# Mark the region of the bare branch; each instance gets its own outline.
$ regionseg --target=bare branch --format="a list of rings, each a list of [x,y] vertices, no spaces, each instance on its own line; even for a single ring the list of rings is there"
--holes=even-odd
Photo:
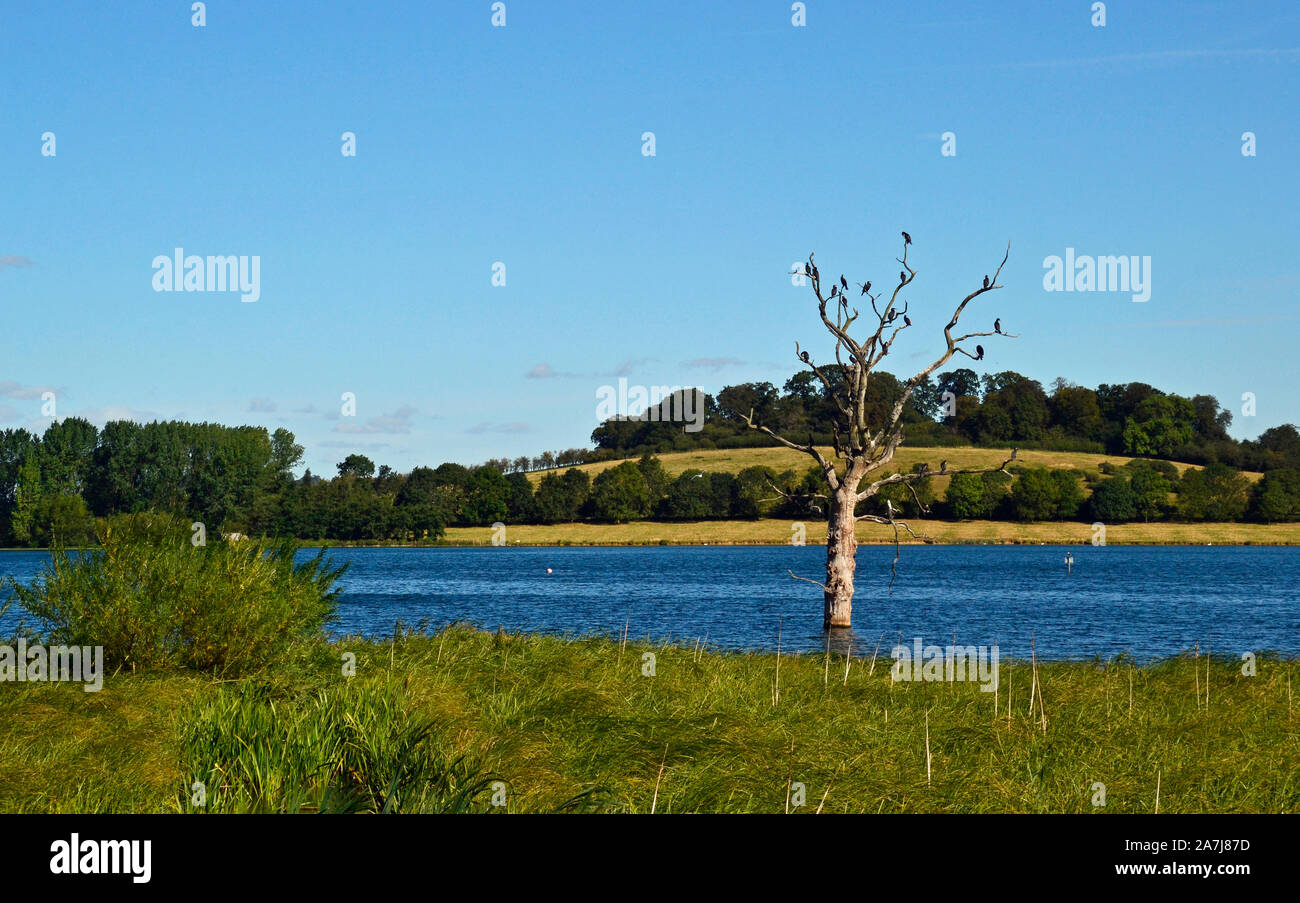
[[[811,583],[822,588],[824,591],[829,592],[825,584],[816,581],[809,578],[801,577],[793,573],[792,569],[787,571],[792,578]]]
[[[767,426],[755,423],[753,419],[753,409],[743,418],[749,428],[764,433],[786,447],[809,455],[815,459],[825,475],[832,490],[839,488],[839,482],[834,465],[827,461],[817,448],[810,443],[806,445],[793,442],[780,435]]]

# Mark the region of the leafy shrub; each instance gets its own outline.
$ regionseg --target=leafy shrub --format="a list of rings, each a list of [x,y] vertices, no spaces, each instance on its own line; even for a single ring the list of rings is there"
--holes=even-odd
[[[339,591],[334,585],[347,567],[330,567],[322,552],[309,561],[294,563],[295,543],[247,539],[229,542],[209,536],[206,545],[195,546],[186,523],[166,516],[134,515],[109,519],[97,532],[101,548],[79,553],[55,547],[50,563],[29,587],[9,579],[18,602],[42,625],[49,643],[103,646],[109,668],[186,668],[222,674],[249,673],[280,659],[293,642],[318,635],[333,615]]]

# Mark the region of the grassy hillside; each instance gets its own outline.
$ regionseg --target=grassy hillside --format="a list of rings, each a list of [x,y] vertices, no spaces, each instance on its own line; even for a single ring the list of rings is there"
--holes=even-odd
[[[671,477],[691,469],[735,474],[750,466],[767,466],[779,473],[791,469],[801,472],[811,466],[812,460],[806,455],[786,448],[746,448],[665,453],[657,456]],[[910,471],[916,463],[927,462],[933,471],[938,471],[940,463],[946,460],[950,469],[994,467],[1006,459],[1009,449],[962,447],[905,447],[900,447],[887,469],[891,471]],[[1017,457],[1017,464],[1098,472],[1101,464],[1107,461],[1119,467],[1134,459],[1125,456],[1021,449]],[[578,466],[591,477],[621,462],[614,460]],[[932,482],[936,493],[941,498],[949,478],[935,477]],[[533,483],[539,482],[547,471],[528,474]],[[1193,465],[1174,462],[1180,473]],[[833,457],[833,450],[828,447],[820,449],[828,458]],[[1246,472],[1251,481],[1259,479],[1260,473]]]

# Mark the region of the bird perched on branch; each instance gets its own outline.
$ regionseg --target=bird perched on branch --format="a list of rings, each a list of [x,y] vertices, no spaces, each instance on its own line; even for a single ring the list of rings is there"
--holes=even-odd
[[[871,281],[868,280],[864,285],[863,283],[861,294],[867,294],[871,286]]]
[[[833,285],[831,290],[830,297],[833,298],[837,296],[839,286]]]
[[[806,363],[810,362],[810,357],[808,351],[802,351],[800,354],[800,358]]]
[[[994,327],[995,333],[1001,334],[1000,321],[1000,317],[995,319]]]
[[[905,231],[901,233],[906,245],[910,245],[912,241],[910,235]]]
[[[847,281],[844,275],[842,273],[840,277],[840,282],[841,288],[845,291],[847,291],[848,285]]]
[[[984,350],[982,346],[977,344],[976,349],[977,353],[975,359],[980,361],[984,356]]]
[[[903,316],[904,324],[907,326],[911,326],[912,324],[909,317],[905,315]]]
[[[1010,459],[1014,461],[1018,453],[1018,448],[1013,448]]]
[[[983,288],[988,289],[990,284],[989,278],[986,274],[983,279]]]
[[[900,282],[904,283],[908,280],[906,274],[904,271],[900,271]]]
[[[948,463],[947,460],[942,460],[940,466],[940,474],[945,474],[947,471],[947,467]]]

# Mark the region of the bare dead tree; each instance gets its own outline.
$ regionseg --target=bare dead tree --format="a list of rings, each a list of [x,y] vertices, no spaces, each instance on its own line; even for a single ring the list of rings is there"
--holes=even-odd
[[[918,274],[907,260],[912,239],[905,233],[898,282],[882,306],[883,291],[872,295],[870,281],[858,284],[871,306],[872,318],[865,320],[872,332],[861,343],[850,336],[860,316],[842,289],[847,280],[831,278],[831,295],[824,294],[819,272],[811,252],[803,270],[815,295],[822,323],[835,339],[835,380],[795,342],[795,356],[813,371],[838,412],[831,426],[833,459],[829,459],[809,440],[806,444],[791,440],[755,420],[752,409],[745,418],[749,427],[770,436],[782,445],[811,456],[826,481],[826,495],[818,497],[823,505],[814,509],[828,517],[826,583],[790,575],[815,584],[824,590],[824,627],[849,628],[854,587],[857,521],[885,524],[894,529],[896,566],[900,529],[917,539],[930,540],[913,532],[906,522],[896,519],[893,503],[886,499],[886,515],[857,514],[858,506],[886,487],[901,484],[908,487],[916,498],[914,483],[932,476],[1001,471],[1015,458],[1015,450],[999,467],[899,473],[868,479],[890,463],[904,438],[902,419],[913,392],[927,377],[960,353],[979,361],[985,352],[979,344],[973,354],[961,344],[984,336],[1016,337],[1002,331],[999,320],[993,331],[953,334],[969,303],[984,293],[1002,288],[996,281],[1009,256],[1010,244],[994,274],[960,301],[944,329],[945,350],[933,362],[906,381],[900,395],[881,422],[869,423],[867,391],[871,375],[903,332],[912,326],[906,301],[899,310],[900,296]]]

